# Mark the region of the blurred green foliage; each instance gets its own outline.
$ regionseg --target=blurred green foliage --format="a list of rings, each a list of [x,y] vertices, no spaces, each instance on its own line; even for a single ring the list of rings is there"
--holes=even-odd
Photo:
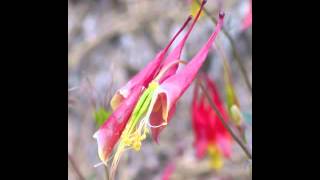
[[[111,112],[110,111],[106,111],[103,107],[101,107],[96,111],[95,111],[93,115],[96,122],[97,127],[100,127],[108,118],[111,114]]]

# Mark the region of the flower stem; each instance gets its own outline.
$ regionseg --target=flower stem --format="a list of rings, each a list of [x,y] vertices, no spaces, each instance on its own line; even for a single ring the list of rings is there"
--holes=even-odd
[[[105,170],[106,180],[107,180],[111,179],[109,177],[109,172],[107,167],[105,165]]]
[[[73,159],[71,155],[68,153],[68,159],[69,159],[72,166],[75,171],[75,172],[77,175],[79,179],[80,180],[85,180],[85,179],[81,173],[79,169]]]
[[[249,78],[247,74],[247,72],[243,64],[241,63],[244,61],[242,61],[238,52],[236,48],[235,42],[234,41],[229,32],[223,27],[222,26],[222,31],[225,35],[229,41],[231,46],[233,56],[237,63],[240,69],[241,74],[242,74],[245,81],[246,85],[248,88],[251,94],[252,94],[252,87]],[[216,26],[217,23],[217,19],[211,15],[205,7],[203,7],[203,10],[205,13],[211,20]],[[197,0],[197,2],[199,5],[201,4],[199,0]]]
[[[204,86],[199,78],[198,79],[197,83],[198,82],[204,94],[208,100],[209,104],[214,110],[218,116],[223,125],[228,131],[236,142],[237,142],[248,157],[250,159],[252,159],[252,155],[248,149],[244,144],[237,136],[233,131],[230,126],[226,123],[226,121],[213,102],[212,99]]]

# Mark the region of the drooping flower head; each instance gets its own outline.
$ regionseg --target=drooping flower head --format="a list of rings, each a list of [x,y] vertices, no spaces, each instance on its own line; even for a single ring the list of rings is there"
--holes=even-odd
[[[112,108],[114,111],[110,116],[94,135],[93,137],[97,139],[99,156],[101,160],[105,165],[111,153],[113,148],[118,141],[128,121],[131,116],[132,112],[136,105],[142,93],[157,71],[159,71],[159,68],[162,61],[169,48],[173,42],[186,26],[192,18],[188,16],[188,18],[178,32],[173,37],[165,48],[159,52],[155,58],[142,70],[137,74],[123,87],[119,89],[113,97],[110,103]]]
[[[217,169],[221,168],[223,164],[222,157],[230,157],[231,153],[231,137],[228,131],[225,129],[218,116],[209,104],[204,94],[199,92],[199,86],[196,86],[194,90],[194,95],[192,103],[192,122],[195,136],[195,140],[194,144],[196,149],[196,156],[200,159],[204,157],[206,153],[210,156],[211,160],[211,164],[213,168]],[[214,81],[204,74],[201,79],[205,82],[206,88],[210,95],[217,108],[222,115],[224,119],[228,119],[227,113],[222,103],[217,89],[215,85]]]
[[[191,84],[200,68],[207,56],[208,52],[223,24],[224,14],[220,14],[218,23],[215,30],[212,34],[207,42],[193,59],[181,70],[177,71],[178,67],[183,61],[179,60],[182,49],[199,16],[206,1],[203,1],[200,9],[191,26],[188,31],[172,52],[165,57],[167,51],[171,44],[186,25],[189,19],[174,37],[166,48],[158,53],[157,57],[148,64],[146,68],[141,71],[123,87],[119,90],[113,98],[111,104],[115,111],[106,122],[98,131],[95,135],[98,141],[99,151],[103,155],[99,157],[106,164],[107,159],[116,142],[119,141],[114,156],[111,169],[111,177],[113,177],[121,155],[125,150],[132,149],[139,151],[141,147],[141,143],[150,133],[155,141],[158,142],[158,136],[160,132],[168,123],[172,116],[175,109],[175,105],[177,101]],[[132,97],[132,94],[137,91],[139,95]],[[108,134],[110,132],[116,133],[116,135]]]

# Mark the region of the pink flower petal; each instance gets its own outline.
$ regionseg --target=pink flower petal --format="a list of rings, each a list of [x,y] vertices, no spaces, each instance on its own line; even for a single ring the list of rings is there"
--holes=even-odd
[[[111,105],[112,109],[116,109],[121,103],[131,92],[133,88],[134,87],[138,85],[141,86],[147,87],[147,86],[154,77],[157,72],[159,71],[161,63],[165,56],[168,50],[174,41],[177,37],[187,25],[191,19],[191,17],[188,17],[188,18],[183,25],[175,35],[170,41],[166,47],[158,53],[154,59],[143,69],[136,74],[131,80],[129,80],[127,84],[118,90],[111,100]]]
[[[165,168],[163,172],[162,179],[163,180],[170,180],[170,178],[176,168],[175,164],[171,162],[171,163],[168,164]]]
[[[221,152],[222,152],[225,157],[229,158],[231,156],[232,148],[232,141],[231,137],[229,133],[220,133],[222,134],[218,133],[216,139],[217,137],[217,145],[219,146],[217,146]]]
[[[200,140],[198,140],[195,144],[196,152],[196,156],[198,159],[202,159],[206,154],[208,147],[208,141],[207,141],[204,139]]]
[[[223,22],[224,15],[221,14],[215,30],[212,34],[207,42],[192,60],[180,71],[166,79],[159,87],[156,91],[156,95],[157,101],[161,101],[162,106],[161,110],[162,116],[162,122],[168,122],[169,118],[168,116],[171,109],[176,103],[177,101],[191,84],[199,70],[206,58],[209,50],[215,39],[218,33],[220,32]],[[150,119],[153,119],[152,114]],[[152,131],[154,131],[155,128],[152,128]]]
[[[252,24],[252,0],[250,0],[250,5],[249,9],[250,8],[245,17],[242,23],[242,26],[243,30],[247,30]]]
[[[195,88],[195,93],[193,99],[192,116],[193,126],[195,137],[195,141],[197,153],[203,148],[207,149],[209,144],[213,145],[218,148],[219,151],[226,157],[230,157],[232,149],[232,140],[230,135],[228,131],[224,127],[222,123],[214,110],[208,103],[207,99],[205,98],[203,92],[199,98],[198,95],[198,85]],[[206,83],[207,90],[210,94],[213,99],[213,101],[217,108],[226,121],[228,118],[226,111],[220,98],[218,90],[215,85],[214,81],[210,79],[207,75],[202,75],[201,77]],[[204,145],[200,142],[207,142],[206,146],[202,147]],[[199,157],[198,153],[196,157]]]
[[[102,162],[106,162],[114,146],[117,142],[121,135],[133,110],[134,107],[137,102],[142,91],[142,86],[137,86],[132,89],[131,93],[126,100],[124,100],[122,104],[114,111],[106,121],[98,130],[93,136],[93,137],[97,139],[98,149],[99,156],[102,161]]]
[[[186,41],[189,36],[191,32],[194,27],[195,24],[199,18],[200,15],[203,8],[206,3],[206,1],[203,1],[201,4],[201,6],[194,20],[193,21],[191,26],[188,31],[183,38],[170,54],[168,55],[163,64],[162,67],[164,67],[174,61],[179,60],[180,60],[181,53]],[[175,73],[178,68],[178,64],[169,69],[165,75],[161,78],[160,83],[162,82],[169,77]]]
[[[150,116],[150,123],[155,126],[158,126],[162,124],[163,122],[163,115],[161,110],[162,108],[157,111],[152,111],[151,115]],[[162,127],[155,128],[151,128],[151,135],[153,140],[157,143],[159,143],[159,138],[160,132],[166,127],[164,126],[160,126]],[[174,115],[176,107],[175,108],[175,104],[170,110],[168,117],[169,121],[173,115]]]

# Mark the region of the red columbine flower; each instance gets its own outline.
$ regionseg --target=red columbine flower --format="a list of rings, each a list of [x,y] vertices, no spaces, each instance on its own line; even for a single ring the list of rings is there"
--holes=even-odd
[[[222,155],[228,158],[231,154],[231,137],[228,131],[224,127],[219,118],[213,109],[212,109],[203,93],[199,94],[199,86],[196,86],[194,90],[194,95],[192,103],[192,122],[195,136],[195,140],[194,144],[196,148],[196,155],[199,159],[204,157],[207,152],[211,158],[211,164],[213,168],[218,169],[222,167],[223,163],[221,154]],[[227,114],[223,105],[216,87],[214,81],[207,76],[201,76],[206,85],[208,91],[211,96],[213,101],[217,108],[224,118],[224,119],[228,119]]]
[[[173,42],[186,26],[191,19],[189,16],[188,18],[180,29],[171,40],[167,46],[157,54],[157,56],[142,70],[137,74],[123,87],[117,91],[110,102],[111,106],[114,111],[111,115],[99,129],[94,135],[93,137],[97,139],[99,156],[103,163],[107,164],[106,163],[110,154],[111,154],[113,148],[119,139],[128,121],[131,116],[132,112],[138,101],[143,91],[148,84],[159,69],[164,56]]]
[[[120,137],[120,140],[112,163],[111,174],[113,178],[115,168],[119,161],[121,154],[128,149],[140,150],[141,143],[151,131],[153,139],[157,141],[159,133],[169,121],[175,109],[175,104],[189,86],[194,79],[198,71],[205,60],[209,50],[222,26],[224,14],[220,14],[218,23],[215,30],[207,42],[198,53],[181,71],[177,72],[178,66],[182,61],[179,60],[181,52],[186,40],[193,28],[199,16],[206,1],[203,1],[201,7],[188,32],[173,51],[169,54],[163,62],[162,62],[168,49],[177,36],[187,24],[190,18],[186,22],[180,30],[170,42],[166,48],[158,53],[157,57],[147,65],[147,67],[140,72],[115,94],[111,102],[112,107],[116,110],[106,122],[93,137],[97,137],[101,161],[105,163],[113,147]],[[140,96],[130,98],[135,91],[141,90],[143,87],[143,91]],[[112,132],[116,135],[108,134]]]

